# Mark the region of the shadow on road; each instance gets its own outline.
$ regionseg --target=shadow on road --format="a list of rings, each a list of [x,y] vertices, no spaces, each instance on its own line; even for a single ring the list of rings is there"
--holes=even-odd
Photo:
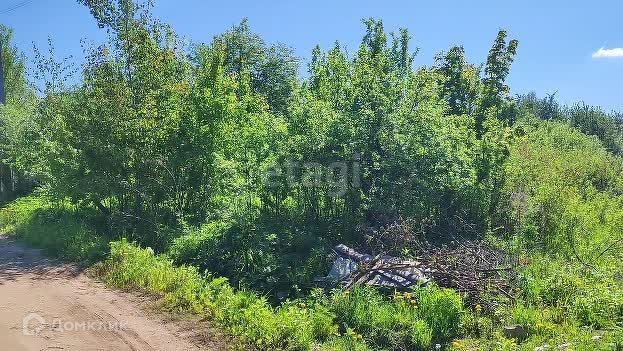
[[[82,269],[74,265],[61,264],[61,262],[45,257],[40,250],[28,248],[22,245],[15,240],[4,236],[0,236],[0,286],[8,281],[13,281],[17,280],[21,277],[28,275],[28,279],[64,279],[78,276],[82,271]]]

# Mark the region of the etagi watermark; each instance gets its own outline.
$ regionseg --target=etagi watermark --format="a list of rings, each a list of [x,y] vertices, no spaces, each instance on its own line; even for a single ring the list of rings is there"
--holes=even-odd
[[[285,163],[273,167],[266,172],[265,181],[266,185],[271,188],[278,188],[286,184],[291,187],[296,186],[301,186],[307,188],[321,188],[326,190],[327,195],[334,197],[343,197],[349,189],[361,187],[361,175],[360,154],[355,154],[351,160],[336,161],[325,164],[318,162],[308,162],[286,161]]]
[[[44,330],[48,329],[55,332],[79,332],[92,331],[96,332],[107,331],[118,331],[126,329],[126,325],[124,322],[116,321],[104,321],[100,320],[90,321],[68,321],[57,318],[49,320],[37,313],[30,313],[23,318],[22,331],[23,335],[28,336],[35,336],[41,334]]]

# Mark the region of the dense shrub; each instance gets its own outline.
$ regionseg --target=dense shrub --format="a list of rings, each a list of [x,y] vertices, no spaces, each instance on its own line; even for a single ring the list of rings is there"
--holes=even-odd
[[[36,247],[43,249],[53,256],[73,261],[80,261],[93,262],[104,257],[107,250],[107,239],[95,231],[92,221],[94,217],[92,211],[84,211],[66,203],[53,203],[44,195],[20,198],[0,210],[0,232],[15,236]]]
[[[462,317],[465,312],[460,296],[449,290],[434,287],[418,288],[414,292],[396,296],[393,302],[371,289],[355,289],[352,293],[338,292],[326,297],[322,292],[315,292],[309,299],[289,301],[278,307],[273,307],[264,299],[251,292],[233,290],[225,278],[202,277],[195,268],[187,266],[175,267],[166,256],[156,256],[151,249],[142,249],[125,241],[111,243],[111,257],[96,269],[104,279],[114,286],[131,289],[139,289],[162,295],[169,308],[204,313],[225,327],[233,335],[261,350],[308,350],[315,346],[328,350],[366,350],[366,342],[381,349],[396,350],[410,349],[425,350],[430,348],[433,342],[448,342],[459,335]]]
[[[269,219],[250,224],[242,224],[244,219],[236,221],[216,221],[207,223],[198,228],[188,228],[172,244],[167,254],[178,264],[189,264],[229,278],[234,285],[247,286],[259,291],[272,292],[272,300],[276,300],[275,295],[299,296],[310,289],[314,278],[324,273],[323,271],[328,264],[326,254],[330,246],[328,238],[336,229],[323,231],[320,226],[313,228],[297,222],[286,223],[273,219]]]
[[[513,144],[506,167],[506,183],[503,193],[507,206],[502,211],[509,217],[511,227],[527,247],[545,250],[547,253],[588,262],[617,255],[617,250],[605,250],[623,237],[620,227],[623,220],[623,162],[620,158],[608,153],[596,138],[587,136],[561,122],[538,122],[518,125],[516,130],[521,133]]]

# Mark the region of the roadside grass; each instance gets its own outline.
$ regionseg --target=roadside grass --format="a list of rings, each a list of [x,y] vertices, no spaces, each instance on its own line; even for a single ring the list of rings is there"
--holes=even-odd
[[[43,249],[50,256],[70,261],[86,263],[92,263],[104,258],[108,250],[108,241],[96,232],[90,224],[87,218],[92,218],[89,212],[67,204],[51,202],[43,193],[17,199],[0,210],[0,233],[15,237],[34,247]]]
[[[449,290],[432,287],[420,288],[413,292],[412,299],[418,299],[418,305],[396,298],[390,299],[371,289],[356,289],[351,293],[314,291],[306,298],[287,301],[277,307],[270,304],[267,298],[250,291],[233,289],[226,278],[216,277],[187,265],[176,266],[168,254],[156,255],[152,249],[140,247],[124,239],[107,243],[106,237],[97,233],[89,219],[93,213],[64,203],[53,202],[42,193],[20,199],[0,209],[0,230],[56,257],[68,260],[91,263],[98,261],[89,270],[114,288],[143,291],[161,297],[164,307],[173,311],[203,315],[227,331],[241,346],[261,350],[317,350],[340,351],[393,350],[428,350],[434,347],[433,342],[446,342],[458,336],[460,322],[465,312],[460,295]],[[365,306],[374,306],[366,312]],[[446,302],[451,302],[451,306],[445,306]]]
[[[94,269],[112,286],[124,289],[137,289],[160,295],[169,309],[204,314],[225,328],[232,335],[245,344],[261,350],[428,350],[437,342],[451,341],[460,334],[462,317],[466,314],[461,297],[453,291],[432,286],[415,289],[413,293],[396,295],[393,301],[370,288],[358,288],[349,293],[338,291],[328,294],[316,289],[307,299],[288,301],[277,307],[270,306],[267,299],[247,291],[235,291],[224,278],[215,278],[207,274],[201,274],[193,266],[175,266],[167,255],[155,255],[151,249],[144,249],[123,240],[111,243],[110,257]]]
[[[531,263],[519,273],[519,293],[514,301],[499,301],[493,313],[485,313],[477,306],[473,310],[465,307],[460,295],[454,291],[433,286],[417,288],[407,293],[397,293],[389,297],[373,289],[359,288],[348,292],[336,290],[329,293],[315,289],[305,298],[287,301],[278,306],[271,305],[267,298],[251,291],[234,289],[225,278],[214,276],[194,266],[175,264],[169,254],[156,255],[151,248],[142,248],[124,239],[110,242],[95,229],[90,210],[50,201],[43,193],[17,200],[0,210],[0,230],[62,259],[94,263],[90,271],[114,288],[147,292],[159,297],[164,307],[173,311],[200,315],[210,320],[234,337],[241,347],[262,350],[392,351],[445,349],[456,350],[529,350],[565,347],[575,350],[623,350],[623,289],[621,280],[623,268],[616,260],[601,261],[597,269],[588,269],[578,263],[536,254],[526,257]],[[527,332],[525,340],[514,340],[504,336],[502,327],[516,324],[524,326]]]

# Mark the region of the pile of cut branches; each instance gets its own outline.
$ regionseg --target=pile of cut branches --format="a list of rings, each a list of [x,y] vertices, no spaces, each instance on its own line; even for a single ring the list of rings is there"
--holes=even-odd
[[[517,260],[510,255],[489,245],[483,241],[475,241],[461,240],[438,246],[421,246],[416,255],[416,259],[420,264],[420,268],[434,281],[440,286],[456,289],[466,295],[469,304],[483,303],[484,295],[502,295],[510,299],[514,299],[514,285],[516,276]]]
[[[517,257],[495,248],[482,239],[469,239],[459,236],[450,235],[451,241],[430,241],[426,234],[429,224],[416,222],[408,219],[399,219],[386,226],[377,228],[365,227],[361,229],[367,243],[366,251],[378,253],[376,262],[361,265],[351,279],[348,286],[362,282],[367,283],[380,272],[396,270],[394,266],[398,262],[412,270],[419,270],[429,280],[440,286],[455,289],[465,294],[467,303],[486,305],[487,296],[503,296],[513,300],[516,280]],[[473,231],[467,224],[453,232],[461,233]],[[404,258],[380,259],[388,255],[405,256]],[[369,262],[374,256],[369,255]],[[359,280],[351,280],[357,276]],[[439,235],[440,238],[448,235]]]

